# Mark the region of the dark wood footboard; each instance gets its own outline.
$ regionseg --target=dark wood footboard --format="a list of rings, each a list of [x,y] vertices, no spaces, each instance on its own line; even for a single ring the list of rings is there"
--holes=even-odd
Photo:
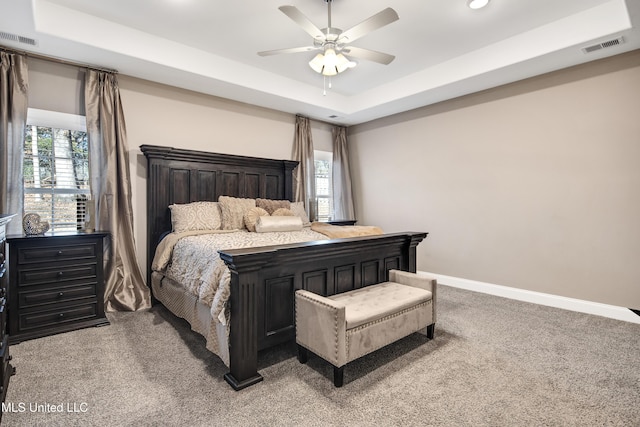
[[[304,289],[326,296],[382,282],[388,280],[388,270],[395,269],[416,272],[416,247],[428,234],[423,232],[400,233],[257,248],[220,251],[220,255],[231,271],[231,292],[230,301],[231,319],[229,343],[230,347],[230,372],[225,375],[225,379],[234,389],[239,390],[261,381],[262,377],[257,371],[258,351],[295,338],[295,317],[294,294],[296,289]]]
[[[426,233],[398,233],[383,235],[331,240],[239,250],[220,251],[220,256],[231,269],[230,371],[224,378],[237,390],[260,381],[262,377],[257,371],[257,351],[294,338],[294,292],[298,289],[305,289],[325,296],[385,281],[390,268],[416,272],[416,245],[426,237]],[[148,160],[147,209],[147,225],[149,278],[151,273],[151,263],[161,236],[172,229],[169,205],[203,201],[217,201],[220,195],[246,198],[293,199],[293,170],[298,164],[294,161],[248,157],[148,145],[139,147]]]

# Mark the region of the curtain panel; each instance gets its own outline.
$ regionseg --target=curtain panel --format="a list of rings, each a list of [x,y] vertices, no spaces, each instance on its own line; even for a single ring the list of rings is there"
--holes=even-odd
[[[0,188],[0,213],[9,214],[17,214],[21,219],[23,208],[23,149],[28,103],[28,70],[26,58],[22,55],[0,51],[0,178],[3,184]],[[7,227],[7,232],[11,234],[18,234],[22,232],[22,220],[10,222]]]
[[[353,199],[351,175],[349,164],[349,158],[346,131],[346,127],[339,127],[337,126],[332,128],[333,144],[333,157],[332,161],[333,167],[333,178],[332,182],[334,215],[334,219],[343,220],[351,220],[356,219]]]
[[[300,116],[296,116],[294,142],[293,159],[299,162],[298,166],[294,169],[294,191],[295,201],[300,202],[304,202],[307,212],[311,221],[316,220],[316,201],[314,150],[310,122],[308,118]]]
[[[96,229],[110,232],[111,236],[105,252],[106,267],[105,272],[105,310],[110,311],[132,311],[151,307],[150,294],[137,261],[133,229],[133,219],[128,149],[124,116],[116,76],[110,73],[88,70],[85,82],[85,94],[87,129],[90,144],[91,184],[96,207]]]

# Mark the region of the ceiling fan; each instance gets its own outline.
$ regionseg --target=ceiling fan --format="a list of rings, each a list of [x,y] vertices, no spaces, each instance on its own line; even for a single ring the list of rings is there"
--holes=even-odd
[[[326,28],[320,29],[315,25],[301,12],[294,6],[282,6],[278,9],[295,22],[306,32],[313,37],[313,46],[308,46],[273,50],[258,52],[259,56],[264,56],[321,50],[321,52],[309,62],[311,68],[325,76],[332,76],[355,66],[355,62],[349,60],[344,54],[357,58],[388,65],[396,56],[372,50],[350,46],[351,43],[373,31],[389,24],[399,19],[397,13],[391,8],[387,8],[345,31],[331,26],[331,6],[332,0],[324,0],[328,7],[328,23]]]

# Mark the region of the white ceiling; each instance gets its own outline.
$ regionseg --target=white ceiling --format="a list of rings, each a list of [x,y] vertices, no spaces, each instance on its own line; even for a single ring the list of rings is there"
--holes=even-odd
[[[562,68],[640,48],[640,0],[492,0],[485,9],[470,10],[464,0],[333,0],[332,5],[332,26],[346,30],[387,7],[393,7],[400,19],[353,42],[353,46],[394,54],[396,59],[387,66],[358,59],[358,66],[331,79],[332,87],[323,97],[323,79],[306,64],[317,52],[309,52],[263,57],[256,55],[260,51],[312,45],[312,38],[277,8],[291,3],[320,28],[327,27],[327,3],[323,0],[267,0],[251,1],[187,0],[0,0],[0,31],[35,39],[35,46],[0,38],[1,45],[87,64],[115,69],[124,74],[291,113],[303,114],[315,119],[346,125],[356,124]],[[622,36],[625,43],[586,54],[581,48]]]

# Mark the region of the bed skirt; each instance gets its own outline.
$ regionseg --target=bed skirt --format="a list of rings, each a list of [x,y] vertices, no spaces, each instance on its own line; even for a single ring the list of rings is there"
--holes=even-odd
[[[192,330],[203,336],[206,341],[206,348],[218,356],[229,367],[229,351],[227,327],[215,319],[212,319],[211,312],[211,308],[198,300],[197,296],[185,292],[184,288],[172,280],[157,272],[153,272],[151,277],[153,296],[158,300],[171,312],[176,316],[185,319],[190,325]]]

